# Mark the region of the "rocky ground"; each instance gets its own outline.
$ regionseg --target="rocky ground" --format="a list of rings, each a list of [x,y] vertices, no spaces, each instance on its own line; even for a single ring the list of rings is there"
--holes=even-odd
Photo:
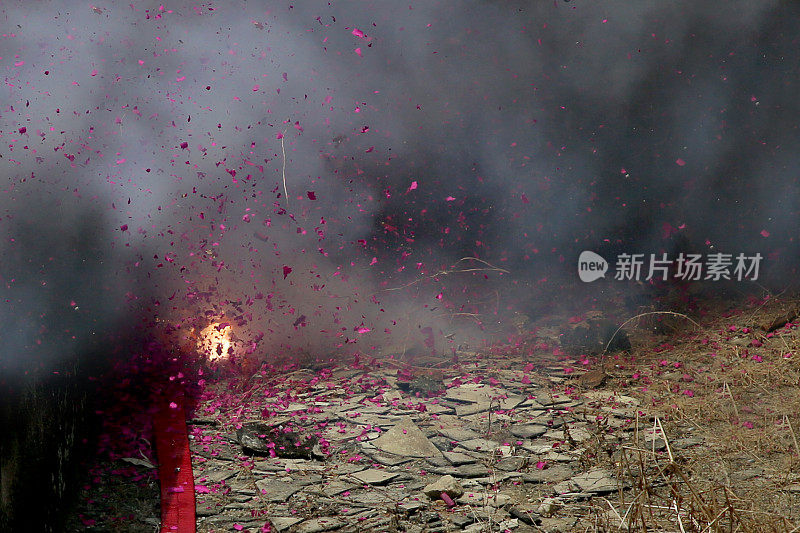
[[[618,432],[631,432],[639,402],[633,398],[604,391],[562,392],[565,377],[542,378],[533,367],[497,368],[495,359],[474,359],[452,372],[424,372],[406,382],[398,382],[396,369],[342,368],[318,373],[303,369],[281,376],[278,382],[259,374],[243,390],[241,384],[220,383],[210,394],[193,422],[192,438],[197,488],[198,531],[262,530],[309,532],[368,528],[387,531],[474,531],[533,530],[535,525],[553,531],[572,531],[580,517],[562,507],[618,491],[615,472],[604,465],[591,465],[583,457],[597,433],[612,425]],[[256,419],[291,436],[280,444],[263,428],[249,429],[248,421]],[[253,401],[266,391],[270,394],[261,401]]]
[[[459,354],[458,360],[416,360],[414,366],[394,360],[264,368],[250,376],[208,381],[189,426],[196,488],[198,532],[269,531],[300,533],[331,531],[497,532],[502,531],[790,531],[800,523],[797,507],[800,490],[800,451],[795,434],[800,403],[795,306],[787,300],[763,299],[715,309],[702,323],[676,314],[645,315],[629,325],[631,350],[590,357],[565,353],[556,333],[545,325],[520,324],[520,334],[505,345]],[[153,518],[138,523],[141,531],[153,531]],[[148,471],[148,464],[129,465]]]

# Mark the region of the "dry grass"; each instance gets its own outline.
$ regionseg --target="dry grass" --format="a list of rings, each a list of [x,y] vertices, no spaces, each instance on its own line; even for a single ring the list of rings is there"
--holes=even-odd
[[[768,324],[792,306],[785,300],[772,299],[755,302],[733,314],[722,308],[712,309],[702,327],[683,328],[688,332],[638,343],[631,362],[617,359],[608,387],[640,400],[641,407],[629,433],[615,442],[598,441],[597,448],[604,448],[619,480],[619,490],[615,497],[594,498],[581,523],[587,531],[658,531],[735,532],[800,531],[800,513],[798,507],[800,492],[800,449],[797,438],[800,422],[800,331],[790,324],[769,334],[760,325]]]

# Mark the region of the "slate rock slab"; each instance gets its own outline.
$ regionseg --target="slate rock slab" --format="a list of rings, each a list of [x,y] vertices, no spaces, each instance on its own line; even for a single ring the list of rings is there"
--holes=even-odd
[[[511,434],[519,438],[535,438],[540,436],[547,432],[549,429],[546,425],[532,424],[519,424],[512,426],[510,430]]]
[[[579,487],[581,491],[597,494],[613,492],[618,489],[618,483],[610,471],[602,469],[598,469],[583,473],[572,477],[570,481]]]
[[[498,398],[505,395],[505,391],[499,388],[481,384],[467,383],[459,386],[448,389],[445,395],[446,399],[455,400],[460,402],[477,403],[483,403],[488,404],[494,398]]]
[[[441,477],[436,481],[424,487],[423,491],[431,500],[441,499],[441,494],[445,493],[453,499],[458,498],[464,494],[464,489],[460,482],[452,476],[446,475]]]
[[[456,468],[456,476],[463,478],[474,478],[485,477],[490,475],[489,469],[484,464],[478,463],[474,463],[472,464],[463,465]]]
[[[301,518],[293,517],[272,517],[270,521],[273,527],[276,531],[281,532],[287,531],[293,526],[301,522],[302,520]]]
[[[527,510],[523,508],[519,507],[513,507],[508,510],[511,516],[528,525],[533,525],[540,524],[542,521],[540,516],[531,510]]]
[[[283,426],[274,426],[261,422],[248,422],[236,431],[236,438],[246,452],[265,455],[272,455],[273,453],[279,457],[294,458],[310,458],[314,447],[317,443],[317,438],[311,435],[301,435],[293,431],[287,431]]]
[[[480,438],[476,438],[461,442],[460,441],[460,446],[470,451],[491,452],[501,445],[496,441]]]
[[[363,483],[373,485],[381,485],[387,483],[398,476],[399,474],[386,471],[387,470],[373,469],[368,469],[351,474],[352,477]]]
[[[346,525],[345,521],[336,517],[321,517],[305,521],[292,530],[296,533],[320,533],[339,529]]]
[[[416,425],[410,417],[406,416],[397,424],[383,435],[372,442],[375,447],[383,451],[406,457],[426,458],[431,457],[440,456],[441,452],[430,442],[422,431]]]
[[[476,492],[466,493],[456,501],[461,505],[469,505],[478,508],[487,506],[497,508],[506,506],[512,503],[513,499],[510,495],[487,490],[484,492]]]
[[[446,427],[438,429],[440,434],[453,441],[459,442],[476,438],[480,438],[480,434],[468,428],[458,427]]]
[[[256,481],[256,486],[261,493],[261,498],[268,502],[284,502],[295,493],[300,491],[304,485],[300,483],[288,482],[272,479],[264,479]]]
[[[479,461],[478,459],[470,455],[458,452],[443,452],[444,457],[454,466],[459,466],[467,464],[473,464]]]

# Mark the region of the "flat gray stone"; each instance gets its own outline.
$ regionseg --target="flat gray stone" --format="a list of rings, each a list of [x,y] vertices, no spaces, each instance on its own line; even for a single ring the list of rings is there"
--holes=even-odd
[[[426,412],[432,414],[452,413],[452,407],[439,403],[426,403]]]
[[[515,518],[524,523],[532,526],[536,524],[541,523],[541,518],[534,511],[526,509],[522,507],[513,507],[509,509],[510,515]]]
[[[315,472],[324,471],[326,467],[322,463],[305,459],[284,459],[282,461],[287,472],[293,472],[297,471],[308,472]]]
[[[494,398],[505,395],[505,391],[499,388],[481,384],[467,383],[459,386],[448,389],[445,396],[448,399],[464,402],[475,403],[489,403]]]
[[[329,497],[334,496],[353,489],[359,486],[355,484],[350,482],[340,481],[335,479],[324,485],[322,489],[322,493]]]
[[[473,516],[465,515],[454,515],[450,517],[451,521],[455,526],[463,529],[475,522],[475,518]]]
[[[456,416],[462,417],[484,412],[489,411],[490,409],[490,405],[487,401],[467,404],[456,406]]]
[[[499,404],[496,409],[499,410],[508,410],[513,409],[519,405],[527,399],[524,395],[511,395],[506,398],[502,398],[499,400]]]
[[[449,465],[444,467],[433,467],[428,469],[428,472],[432,474],[445,475],[458,476],[459,472],[459,467]]]
[[[511,434],[519,438],[535,438],[540,436],[547,432],[549,429],[546,425],[532,424],[518,424],[512,426],[510,430]]]
[[[472,439],[479,438],[480,434],[468,428],[454,427],[447,427],[438,429],[438,432],[442,435],[453,441],[459,442]]]
[[[270,521],[273,527],[279,532],[283,532],[289,530],[293,526],[303,521],[301,518],[293,517],[272,517]]]
[[[363,483],[373,485],[379,485],[387,483],[398,476],[399,474],[386,471],[387,470],[373,469],[369,469],[351,474],[352,477]]]
[[[298,475],[292,478],[293,480],[292,482],[302,486],[317,485],[321,483],[323,479],[322,475],[316,474],[306,474],[304,475]]]
[[[414,497],[400,502],[399,501],[398,508],[404,511],[409,514],[417,512],[426,508],[428,505],[417,497]]]
[[[251,531],[260,529],[264,522],[263,520],[256,521],[241,519],[235,519],[225,516],[220,516],[216,517],[210,517],[204,521],[206,527],[211,526],[210,531],[236,531],[235,525],[240,525],[242,531],[246,530]]]
[[[339,529],[346,525],[345,521],[336,517],[321,517],[305,521],[298,526],[294,530],[295,533],[319,533]]]
[[[484,477],[489,475],[489,470],[484,464],[476,463],[458,466],[454,475],[463,478],[475,478]]]
[[[459,466],[467,464],[473,464],[479,461],[478,459],[470,455],[458,452],[443,452],[444,457],[454,466]]]
[[[598,494],[602,493],[615,492],[618,488],[618,483],[610,471],[602,469],[598,469],[583,473],[573,476],[570,481],[579,487],[581,491]]]
[[[486,439],[480,438],[476,438],[465,441],[459,443],[460,446],[466,449],[471,451],[490,452],[500,446],[498,442]]]
[[[349,496],[339,495],[343,499],[353,506],[364,507],[369,507],[377,509],[386,508],[394,508],[396,502],[403,500],[409,493],[404,489],[396,489],[392,486],[385,488],[378,492],[373,489],[369,488],[359,491],[353,491]]]
[[[521,469],[525,466],[528,461],[528,459],[524,457],[516,456],[509,457],[503,457],[496,465],[496,469],[507,472],[516,471]]]
[[[385,455],[377,453],[372,453],[368,455],[375,462],[385,466],[396,466],[412,460],[410,457],[405,457],[397,455]]]
[[[224,468],[210,468],[195,476],[204,484],[214,484],[230,478],[236,475],[238,471]]]
[[[226,483],[229,488],[235,493],[252,496],[256,495],[256,491],[253,487],[252,482],[246,479],[234,478]]]
[[[441,499],[441,494],[445,493],[453,499],[457,499],[464,494],[464,488],[458,480],[449,475],[446,475],[441,477],[436,481],[424,487],[423,491],[431,500]]]
[[[383,451],[406,457],[413,457],[422,458],[440,456],[441,452],[430,442],[422,431],[414,423],[411,418],[406,416],[400,422],[377,439],[371,442],[375,447]]]
[[[196,494],[196,517],[204,517],[213,516],[219,513],[221,509],[221,505],[214,499],[202,494]]]
[[[466,493],[457,500],[458,503],[462,505],[470,505],[474,507],[489,505],[488,506],[497,508],[506,506],[513,502],[513,498],[507,494],[501,493],[497,493],[493,491],[488,491],[484,492],[474,492]]]
[[[289,482],[272,479],[262,479],[255,482],[256,486],[262,495],[261,498],[269,502],[282,502],[286,500],[294,494],[302,489],[303,485],[299,483]]]

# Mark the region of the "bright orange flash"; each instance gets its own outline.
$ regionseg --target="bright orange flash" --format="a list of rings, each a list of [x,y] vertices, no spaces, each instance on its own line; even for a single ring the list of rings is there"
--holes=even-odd
[[[220,327],[221,324],[214,322],[199,332],[198,348],[209,357],[210,361],[228,357],[230,349],[232,345],[231,336],[231,327],[228,325]]]

